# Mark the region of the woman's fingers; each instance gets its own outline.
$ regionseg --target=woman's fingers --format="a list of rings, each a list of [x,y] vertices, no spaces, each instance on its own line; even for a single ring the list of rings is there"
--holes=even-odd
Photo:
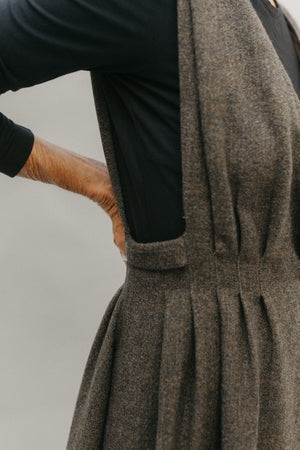
[[[88,194],[89,198],[97,203],[111,218],[113,227],[113,240],[119,249],[123,260],[127,264],[125,241],[125,234],[117,203],[114,194],[108,170],[107,166],[100,161],[93,160],[92,158],[86,158],[92,165],[94,169],[94,176],[89,182],[90,189]]]
[[[118,212],[112,217],[113,229],[113,239],[116,246],[118,247],[121,254],[122,259],[124,260],[125,264],[127,264],[126,252],[125,243],[125,235],[123,226],[119,212]]]

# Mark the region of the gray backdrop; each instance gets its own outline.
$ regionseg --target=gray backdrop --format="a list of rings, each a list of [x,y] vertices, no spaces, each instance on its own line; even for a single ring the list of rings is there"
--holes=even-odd
[[[0,405],[0,448],[7,450],[59,450],[65,448],[76,399],[84,368],[91,345],[105,310],[114,293],[125,279],[125,265],[113,240],[111,220],[97,204],[84,197],[41,182],[16,177],[12,179],[0,173],[0,209],[2,214],[0,240],[0,271],[1,275],[0,292],[0,350],[1,354]],[[88,71],[80,71],[35,86],[14,92],[10,91],[1,96],[1,111],[14,121],[31,129],[34,134],[61,146],[84,155],[105,161],[100,138]],[[282,0],[282,4],[286,5],[300,24],[300,4],[295,0]]]

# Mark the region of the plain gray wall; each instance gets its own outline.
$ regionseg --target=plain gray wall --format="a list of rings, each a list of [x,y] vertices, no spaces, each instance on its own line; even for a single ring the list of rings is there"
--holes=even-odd
[[[0,346],[1,358],[0,401],[0,448],[7,450],[59,450],[65,448],[76,399],[88,354],[106,307],[118,287],[123,283],[126,270],[118,249],[113,242],[111,220],[97,204],[84,197],[47,184],[18,177],[12,179],[0,173],[0,209],[2,214],[0,240],[0,271],[1,275],[0,292]],[[1,111],[14,121],[31,129],[34,134],[76,152],[105,162],[99,133],[90,80],[88,72],[80,71],[35,86],[14,92],[10,91],[1,96]],[[294,0],[285,0],[281,3],[286,5],[300,23],[300,4]]]

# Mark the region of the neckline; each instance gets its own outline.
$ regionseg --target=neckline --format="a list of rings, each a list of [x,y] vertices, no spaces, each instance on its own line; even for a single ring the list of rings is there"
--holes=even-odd
[[[274,17],[278,17],[281,15],[282,11],[280,7],[280,6],[276,0],[275,1],[277,5],[277,7],[274,7],[269,0],[260,0],[260,1],[265,7]]]

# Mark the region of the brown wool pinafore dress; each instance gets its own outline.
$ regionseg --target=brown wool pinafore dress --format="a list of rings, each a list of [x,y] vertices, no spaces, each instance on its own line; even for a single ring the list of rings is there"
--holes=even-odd
[[[160,242],[138,243],[132,237],[126,220],[108,113],[101,87],[101,73],[91,72],[93,91],[106,160],[125,230],[128,261],[125,280],[111,299],[94,340],[82,380],[67,445],[67,450],[106,450],[245,449],[296,450],[300,448],[300,106],[297,94],[265,30],[249,0],[177,0],[183,197],[186,226],[184,233],[177,238]],[[300,33],[294,20],[285,8],[280,4],[299,50]]]

